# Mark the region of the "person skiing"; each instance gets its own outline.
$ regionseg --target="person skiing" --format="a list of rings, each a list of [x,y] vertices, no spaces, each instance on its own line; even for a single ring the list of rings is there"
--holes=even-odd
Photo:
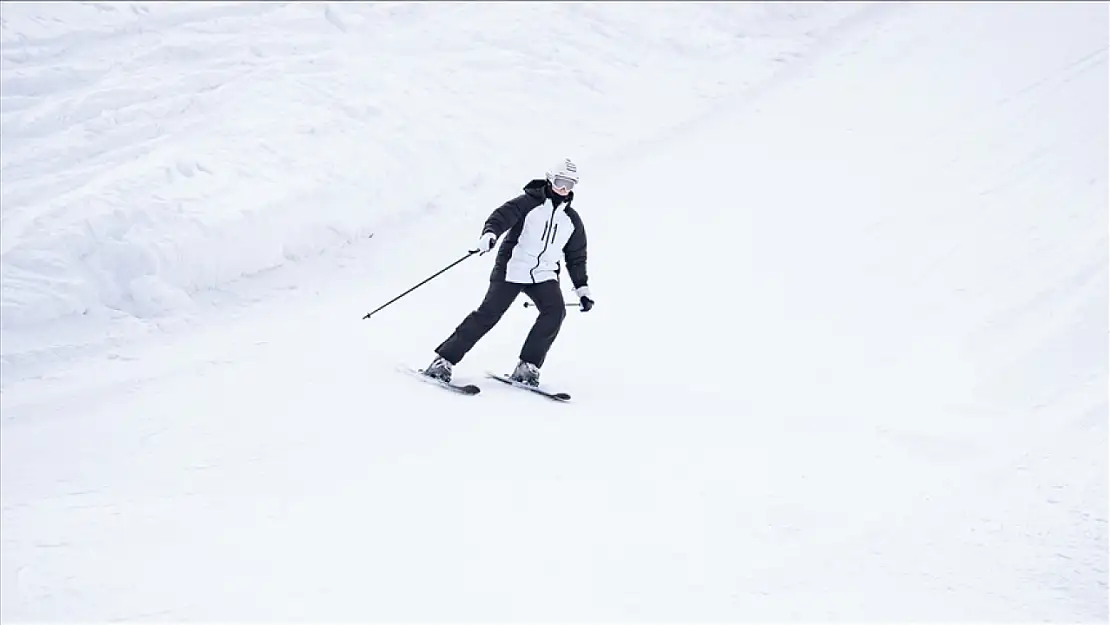
[[[530,298],[538,309],[538,314],[519,352],[519,362],[510,376],[514,381],[538,387],[540,370],[566,316],[566,306],[559,283],[562,256],[582,312],[590,311],[594,304],[587,283],[587,238],[581,217],[573,207],[574,189],[579,180],[577,166],[569,159],[565,159],[546,171],[546,178],[530,180],[523,188],[523,193],[507,201],[491,213],[485,222],[477,246],[469,252],[483,255],[492,250],[498,238],[505,234],[497,254],[487,290],[479,306],[465,317],[449,337],[435,349],[436,356],[423,374],[450,383],[453,368],[499,321],[521,292]]]

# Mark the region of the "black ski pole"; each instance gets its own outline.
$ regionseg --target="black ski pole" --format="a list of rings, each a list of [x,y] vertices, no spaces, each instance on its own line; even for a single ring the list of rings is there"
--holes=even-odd
[[[374,314],[380,311],[426,283],[450,269],[473,255],[477,253],[477,249],[472,251],[468,251],[466,255],[460,258],[441,270],[432,275],[376,309],[366,314],[363,319],[369,318]]]
[[[566,303],[564,307],[571,308],[576,308],[581,305],[578,303]],[[535,304],[529,301],[523,303],[524,308],[535,307]]]

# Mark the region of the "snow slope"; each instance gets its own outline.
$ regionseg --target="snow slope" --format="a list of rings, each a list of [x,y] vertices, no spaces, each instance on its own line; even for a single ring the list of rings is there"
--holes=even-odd
[[[1107,169],[1107,6],[1098,4],[352,4],[4,5],[1,48],[2,216],[2,615],[5,620],[895,620],[1107,620]],[[575,395],[565,406],[487,383],[478,398],[451,396],[396,373],[397,363],[419,364],[481,297],[490,261],[472,258],[367,321],[361,315],[461,256],[490,210],[562,154],[577,158],[584,176],[576,205],[587,221],[595,311],[569,314],[543,378]],[[517,306],[457,369],[461,380],[510,365],[534,313]]]
[[[104,319],[112,321],[113,336],[142,333],[203,306],[197,297],[244,277],[381,235],[427,216],[453,230],[485,208],[487,198],[546,164],[552,157],[536,153],[537,141],[550,153],[600,151],[684,118],[705,105],[758,81],[854,9],[852,7],[366,3],[13,4],[4,6],[3,69],[3,330],[10,364],[40,361],[76,345],[102,341]],[[97,338],[89,340],[65,322],[76,316],[94,317]],[[532,29],[542,29],[554,39],[545,43]]]

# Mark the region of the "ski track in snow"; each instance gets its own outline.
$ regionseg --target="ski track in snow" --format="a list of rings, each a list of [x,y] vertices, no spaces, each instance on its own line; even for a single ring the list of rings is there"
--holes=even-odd
[[[1107,397],[1108,363],[1107,6],[1092,4],[945,5],[529,4],[142,3],[4,4],[0,20],[0,204],[2,618],[6,620],[904,620],[1107,620]],[[589,231],[593,312],[570,311],[543,378],[574,397],[562,405],[483,379],[483,371],[510,368],[535,312],[517,305],[457,369],[457,381],[481,384],[479,397],[453,395],[396,373],[399,362],[418,366],[482,296],[489,257],[473,258],[366,321],[360,316],[462,255],[490,210],[564,153],[578,159],[584,176],[576,203]]]

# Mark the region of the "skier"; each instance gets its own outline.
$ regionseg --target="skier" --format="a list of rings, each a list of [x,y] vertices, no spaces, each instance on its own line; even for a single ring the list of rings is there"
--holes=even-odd
[[[522,346],[517,366],[510,376],[513,380],[534,386],[539,385],[539,372],[565,318],[566,308],[559,282],[562,256],[582,312],[589,311],[594,305],[587,283],[587,239],[582,220],[572,205],[574,197],[573,189],[579,181],[576,165],[568,158],[547,170],[545,179],[533,179],[523,187],[524,193],[506,202],[491,213],[485,223],[476,248],[469,251],[483,255],[492,250],[498,238],[506,233],[499,248],[486,293],[478,308],[467,315],[448,338],[435,349],[436,356],[423,374],[446,382],[450,381],[453,367],[496,325],[521,292],[536,304],[538,315]]]

